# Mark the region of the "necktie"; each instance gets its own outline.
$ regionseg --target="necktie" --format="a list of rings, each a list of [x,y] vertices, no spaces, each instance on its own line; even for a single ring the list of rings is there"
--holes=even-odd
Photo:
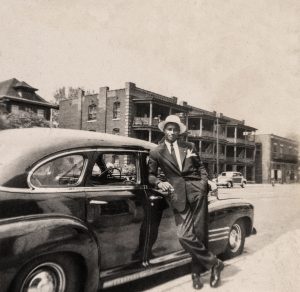
[[[179,167],[177,159],[174,148],[173,143],[170,143],[171,153],[171,155],[176,163],[179,169],[181,168]]]

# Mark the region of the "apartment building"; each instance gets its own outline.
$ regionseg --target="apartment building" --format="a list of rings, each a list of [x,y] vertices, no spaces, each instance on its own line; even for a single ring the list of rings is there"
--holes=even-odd
[[[210,175],[212,176],[223,171],[236,171],[241,172],[248,181],[255,182],[255,133],[256,129],[246,125],[244,120],[237,120],[223,115],[222,113],[218,115],[215,111],[211,112],[201,109],[193,107],[190,107],[188,119],[188,140],[194,142]]]
[[[260,144],[257,145],[256,168],[256,173],[258,182],[266,183],[270,183],[273,181],[279,183],[290,183],[299,181],[298,174],[298,160],[299,154],[298,149],[298,145],[297,141],[272,134],[260,134],[256,136],[256,142]]]
[[[111,90],[107,87],[101,87],[98,93],[85,95],[84,92],[76,99],[71,99],[60,101],[60,114],[59,125],[63,128],[81,129],[85,130],[102,132],[127,136],[150,141],[156,143],[163,137],[157,126],[160,121],[165,119],[169,114],[178,114],[186,124],[189,109],[186,103],[183,105],[178,104],[178,99],[175,97],[168,97],[149,91],[139,88],[133,83],[127,82],[124,89]]]
[[[255,171],[254,167],[255,151],[254,133],[256,129],[245,125],[244,121],[236,120],[223,115],[217,116],[216,112],[210,112],[189,105],[185,102],[178,103],[178,97],[169,97],[137,87],[134,83],[127,82],[122,89],[111,90],[107,87],[100,87],[98,94],[86,94],[82,92],[78,98],[60,101],[60,112],[59,125],[63,128],[79,129],[124,135],[157,143],[162,139],[163,133],[159,131],[157,124],[171,114],[179,115],[182,121],[186,124],[188,129],[183,138],[194,142],[211,177],[217,173],[217,166],[219,161],[219,172],[234,170],[242,172],[249,181],[255,181]]]

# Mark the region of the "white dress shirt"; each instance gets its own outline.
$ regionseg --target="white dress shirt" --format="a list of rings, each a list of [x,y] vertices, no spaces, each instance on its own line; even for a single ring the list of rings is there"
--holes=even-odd
[[[177,139],[176,141],[172,143],[174,148],[175,154],[177,161],[177,162],[179,166],[181,172],[182,170],[182,164],[180,156],[179,148],[177,143]],[[165,140],[165,143],[168,149],[170,154],[171,154],[171,143]]]

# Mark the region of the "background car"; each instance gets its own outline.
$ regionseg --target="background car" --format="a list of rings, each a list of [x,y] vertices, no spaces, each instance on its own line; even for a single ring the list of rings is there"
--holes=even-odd
[[[0,131],[0,272],[1,292],[14,291],[28,292],[35,291],[68,292],[95,291],[158,273],[190,262],[191,258],[182,248],[178,241],[173,211],[168,204],[167,195],[153,188],[148,184],[147,165],[149,150],[157,145],[131,138],[99,133],[75,130],[31,128]],[[253,228],[254,207],[250,203],[239,199],[220,200],[214,196],[209,198],[209,229],[207,241],[210,249],[222,257],[233,257],[239,255],[243,250],[246,237],[251,235]]]
[[[225,186],[228,188],[230,188],[236,185],[238,185],[244,188],[247,182],[247,181],[240,172],[230,171],[226,171],[228,172],[223,172],[216,178],[212,180],[218,185],[216,186]]]

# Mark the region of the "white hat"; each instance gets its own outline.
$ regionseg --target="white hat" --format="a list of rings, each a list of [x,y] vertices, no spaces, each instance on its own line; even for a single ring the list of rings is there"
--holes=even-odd
[[[179,117],[176,115],[170,115],[163,121],[162,121],[158,124],[158,128],[163,132],[165,127],[168,123],[174,123],[178,125],[180,129],[180,134],[184,133],[186,130],[186,126],[181,122]]]

